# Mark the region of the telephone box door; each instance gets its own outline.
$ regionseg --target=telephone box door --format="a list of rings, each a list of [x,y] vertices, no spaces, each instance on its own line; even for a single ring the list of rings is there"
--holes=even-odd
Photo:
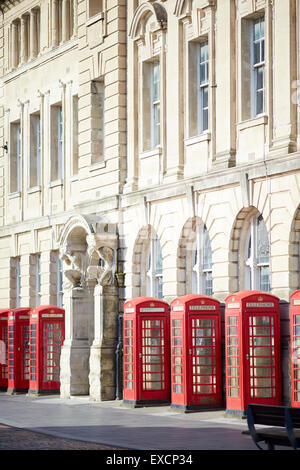
[[[189,315],[189,346],[188,350],[189,378],[188,384],[189,388],[189,394],[192,405],[199,405],[199,399],[200,395],[203,403],[218,403],[220,399],[218,391],[220,389],[219,384],[220,377],[219,350],[219,344],[218,339],[220,336],[218,316],[212,316],[208,317]]]
[[[43,347],[42,352],[42,362],[41,373],[43,374],[42,381],[42,389],[45,390],[59,389],[60,385],[60,357],[61,347],[64,339],[63,326],[64,326],[62,322],[52,321],[46,321],[48,322],[43,322],[41,331],[42,335],[42,341]]]
[[[21,392],[27,391],[29,386],[29,369],[30,365],[29,336],[29,309],[21,308],[12,310],[8,318],[9,351],[8,352],[8,393]]]
[[[290,337],[291,343],[290,347],[291,381],[291,403],[292,407],[300,408],[300,290],[296,290],[292,295],[290,301]]]
[[[6,390],[8,385],[8,369],[7,365],[8,355],[8,324],[7,326],[9,310],[0,311],[0,390]]]
[[[280,388],[279,358],[278,351],[279,351],[278,316],[268,313],[268,315],[252,313],[247,313],[245,320],[245,326],[244,330],[246,347],[244,359],[245,371],[245,399],[247,403],[277,404]]]
[[[160,400],[164,399],[167,390],[169,386],[169,370],[168,355],[166,359],[166,352],[169,352],[169,321],[168,317],[163,317],[157,318],[143,315],[138,318],[138,375],[141,379],[138,383],[140,400]]]

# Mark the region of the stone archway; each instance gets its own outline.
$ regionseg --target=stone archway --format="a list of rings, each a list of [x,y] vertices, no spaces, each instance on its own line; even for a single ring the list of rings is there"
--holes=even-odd
[[[65,278],[63,283],[66,332],[61,357],[61,396],[67,398],[73,395],[90,395],[92,399],[98,400],[115,398],[114,391],[114,349],[117,338],[118,293],[115,281],[116,252],[117,248],[117,234],[116,225],[104,223],[99,217],[77,215],[70,218],[63,228],[58,240]]]

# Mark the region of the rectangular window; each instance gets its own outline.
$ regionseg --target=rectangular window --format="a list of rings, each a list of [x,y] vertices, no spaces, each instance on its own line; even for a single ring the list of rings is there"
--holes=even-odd
[[[103,9],[102,4],[102,0],[89,0],[88,6],[89,16],[90,18],[102,12]]]
[[[16,261],[16,308],[19,308],[21,305],[21,263],[19,257]]]
[[[104,126],[105,104],[105,86],[103,80],[94,80],[92,83],[92,108],[91,131],[91,164],[95,164],[100,163],[104,161]]]
[[[11,123],[10,128],[10,193],[21,191],[21,181],[22,159],[22,143],[21,126],[19,121],[15,123]]]
[[[160,130],[161,126],[160,117],[160,108],[161,100],[160,96],[161,92],[161,83],[160,76],[161,70],[159,61],[149,62],[143,62],[142,67],[142,87],[141,91],[142,101],[141,99],[140,127],[142,140],[141,151],[143,152],[155,149],[160,143]]]
[[[73,137],[73,166],[72,171],[73,175],[77,175],[78,173],[78,96],[73,96],[73,127],[72,131]]]
[[[265,20],[263,16],[253,21],[252,57],[253,67],[253,76],[252,80],[253,92],[253,115],[256,116],[260,114],[264,113],[265,109]]]
[[[36,258],[36,267],[35,280],[36,298],[36,306],[39,306],[41,302],[41,259],[40,255],[37,255]]]
[[[63,306],[63,268],[62,261],[58,256],[57,261],[57,305],[61,307]]]
[[[160,66],[159,62],[153,62],[151,69],[151,134],[152,148],[154,148],[160,144]]]
[[[63,175],[63,114],[61,105],[55,105],[51,107],[51,181],[62,179]]]
[[[208,130],[209,126],[209,44],[207,39],[200,41],[190,41],[188,47],[188,127],[189,137],[199,135]]]
[[[30,169],[29,182],[31,187],[39,186],[41,183],[41,136],[40,117],[40,113],[36,114],[32,114],[30,117]]]
[[[198,94],[198,130],[199,134],[203,133],[204,131],[208,129],[208,101],[209,79],[209,64],[208,45],[208,41],[204,41],[199,46],[199,66],[198,87],[199,85]]]

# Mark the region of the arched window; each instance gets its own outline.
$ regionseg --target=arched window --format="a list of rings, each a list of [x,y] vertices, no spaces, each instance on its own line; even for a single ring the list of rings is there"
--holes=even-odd
[[[162,266],[162,254],[161,247],[159,239],[155,236],[156,237],[151,237],[149,245],[147,260],[147,270],[146,274],[147,278],[147,284],[146,295],[158,298],[163,298],[163,280],[162,273],[163,275]]]
[[[213,294],[212,277],[212,256],[211,245],[209,235],[206,226],[204,225],[197,224],[196,229],[196,233],[194,242],[193,246],[192,259],[192,293],[211,295]]]
[[[254,289],[270,292],[271,290],[270,261],[270,246],[268,234],[262,215],[252,217],[246,240],[245,249],[245,289],[249,290]]]

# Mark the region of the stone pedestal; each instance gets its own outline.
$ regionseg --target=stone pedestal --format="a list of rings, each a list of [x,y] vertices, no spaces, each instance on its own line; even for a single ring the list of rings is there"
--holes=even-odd
[[[93,305],[89,289],[73,288],[64,294],[65,322],[65,340],[61,352],[60,366],[61,370],[60,377],[61,384],[60,393],[62,398],[69,398],[73,395],[88,395],[89,391],[89,364],[90,344],[89,333],[93,312],[92,307]]]
[[[115,363],[115,353],[117,338],[118,295],[116,286],[107,286],[103,287],[97,284],[94,291],[94,320],[95,334],[93,343],[90,350],[90,360],[89,364],[90,368],[89,380],[90,388],[90,399],[95,401],[114,400],[116,392]]]

